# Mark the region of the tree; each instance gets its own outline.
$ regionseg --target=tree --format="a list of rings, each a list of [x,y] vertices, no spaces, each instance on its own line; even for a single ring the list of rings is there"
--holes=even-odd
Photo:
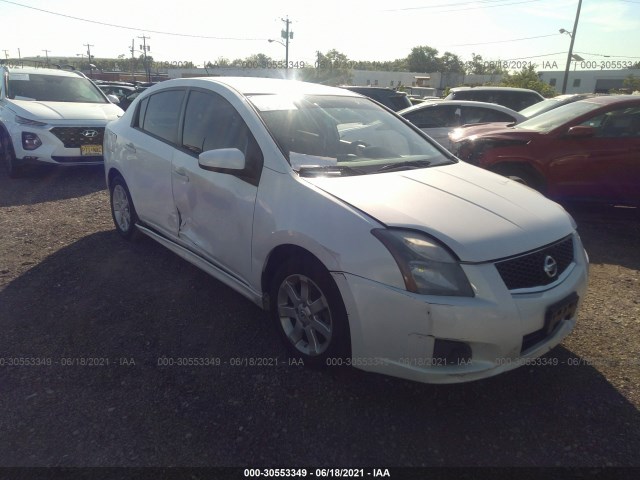
[[[522,71],[512,74],[507,72],[503,76],[501,84],[503,86],[532,89],[547,97],[552,97],[556,95],[556,90],[551,86],[541,80],[533,65],[529,65],[528,67],[523,67]]]
[[[438,50],[428,46],[418,46],[413,48],[407,59],[407,66],[409,71],[423,73],[435,72],[439,70],[440,64],[438,57]]]
[[[472,53],[472,60],[465,63],[465,69],[467,74],[492,75],[501,74],[506,73],[499,62],[488,61],[484,61],[482,56],[478,54]]]
[[[465,66],[459,56],[454,54],[450,52],[445,52],[439,59],[440,66],[439,71],[442,73],[465,73]]]
[[[623,81],[623,85],[621,89],[614,89],[609,91],[609,93],[616,94],[628,94],[632,93],[636,91],[640,91],[640,78],[635,77],[632,73]]]
[[[331,85],[349,84],[353,76],[352,71],[354,62],[350,61],[346,55],[334,49],[333,49],[324,54],[318,51],[315,65],[301,69],[300,76],[302,80]]]

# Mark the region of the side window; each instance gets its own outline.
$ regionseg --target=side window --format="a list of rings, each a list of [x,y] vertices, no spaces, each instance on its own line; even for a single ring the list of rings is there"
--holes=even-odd
[[[460,125],[460,116],[456,114],[459,107],[455,106],[442,105],[440,106],[435,106],[422,109],[411,114],[406,117],[409,120],[415,125],[420,128],[431,128],[452,127],[456,127]]]
[[[144,114],[141,107],[139,112],[142,116],[138,118],[144,121],[138,126],[145,131],[171,143],[178,144],[178,127],[183,99],[185,94],[185,90],[168,90],[151,95],[145,105]]]
[[[257,185],[261,174],[263,163],[263,155],[248,127],[238,112],[226,99],[215,93],[192,90],[187,101],[182,136],[182,147],[196,155],[204,151],[226,148],[236,148],[245,154],[246,166],[242,171],[227,171],[222,173],[233,174],[250,183]]]
[[[462,112],[462,123],[466,124],[494,122],[515,122],[514,118],[508,114],[503,112],[487,108],[471,107],[463,107]]]
[[[144,123],[144,120],[149,98],[146,98],[139,103],[138,109],[133,118],[132,127],[141,129]]]
[[[593,127],[596,131],[596,137],[604,138],[627,137],[640,137],[640,109],[636,108],[622,108],[605,113],[591,118],[583,122],[581,125]]]

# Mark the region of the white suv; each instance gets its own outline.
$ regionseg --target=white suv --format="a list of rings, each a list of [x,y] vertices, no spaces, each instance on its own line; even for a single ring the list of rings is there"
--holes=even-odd
[[[80,72],[45,68],[12,67],[3,65],[0,69],[0,155],[10,177],[19,176],[23,165],[30,163],[39,163],[63,165],[84,165],[101,164],[103,160],[102,146],[105,124],[123,115],[123,110],[115,104],[90,80]]]

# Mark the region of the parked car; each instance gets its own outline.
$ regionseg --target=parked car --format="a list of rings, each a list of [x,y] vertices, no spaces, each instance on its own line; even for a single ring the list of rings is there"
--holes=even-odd
[[[309,366],[345,365],[419,381],[449,383],[479,379],[510,370],[549,351],[573,330],[587,283],[587,259],[572,219],[562,208],[531,189],[458,160],[414,126],[369,99],[344,89],[278,79],[210,77],[168,80],[141,93],[121,119],[108,124],[105,139],[105,172],[116,231],[128,240],[141,231],[267,310],[292,355]]]
[[[567,104],[577,101],[594,97],[596,94],[585,93],[580,94],[565,94],[543,100],[528,107],[518,112],[528,118],[531,118],[535,116],[546,112]]]
[[[494,103],[507,107],[515,111],[520,111],[529,106],[544,100],[544,97],[537,92],[529,89],[508,87],[492,87],[479,86],[475,87],[457,87],[450,89],[450,93],[445,98],[445,100],[467,100]]]
[[[101,90],[107,94],[111,94],[116,96],[118,98],[119,102],[127,96],[133,92],[137,91],[137,87],[133,84],[129,83],[117,82],[95,82]]]
[[[0,67],[0,124],[1,156],[9,177],[19,176],[25,164],[84,165],[103,164],[102,148],[104,129],[107,122],[123,115],[122,109],[112,103],[100,89],[80,72],[54,69],[21,67],[12,67],[4,65]]]
[[[454,136],[453,151],[463,160],[509,177],[543,192],[551,198],[562,201],[587,201],[640,204],[640,98],[628,95],[594,97],[574,102],[536,116],[512,127],[475,126],[460,129]]]
[[[409,98],[405,92],[399,91],[384,87],[358,86],[343,86],[342,88],[370,97],[391,109],[397,111],[410,107],[412,104]]]
[[[451,101],[432,101],[412,106],[397,113],[411,122],[439,143],[449,149],[451,146],[448,134],[462,125],[495,122],[504,122],[513,124],[527,119],[523,115],[508,108],[497,104],[481,102],[449,100]]]
[[[127,109],[139,94],[143,92],[147,87],[137,86],[135,90],[131,92],[126,94],[123,98],[119,99],[118,107],[119,105],[123,110],[127,110]]]

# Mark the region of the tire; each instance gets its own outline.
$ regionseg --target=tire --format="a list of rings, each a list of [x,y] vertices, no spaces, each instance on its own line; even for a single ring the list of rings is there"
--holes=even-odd
[[[128,240],[136,239],[138,232],[136,225],[138,218],[129,190],[123,178],[119,175],[114,177],[110,185],[110,199],[112,216],[116,230],[122,237]]]
[[[303,359],[304,365],[314,368],[322,368],[328,365],[345,364],[344,360],[350,357],[350,337],[347,314],[338,288],[328,271],[317,261],[305,258],[295,258],[286,262],[276,273],[272,282],[270,294],[270,308],[272,318],[292,357]]]
[[[19,178],[23,173],[23,168],[17,161],[11,140],[9,136],[3,133],[0,136],[1,138],[0,153],[4,170],[10,178]]]
[[[541,193],[545,194],[545,183],[543,178],[535,171],[529,167],[517,165],[499,165],[491,169],[492,171],[531,188]]]

